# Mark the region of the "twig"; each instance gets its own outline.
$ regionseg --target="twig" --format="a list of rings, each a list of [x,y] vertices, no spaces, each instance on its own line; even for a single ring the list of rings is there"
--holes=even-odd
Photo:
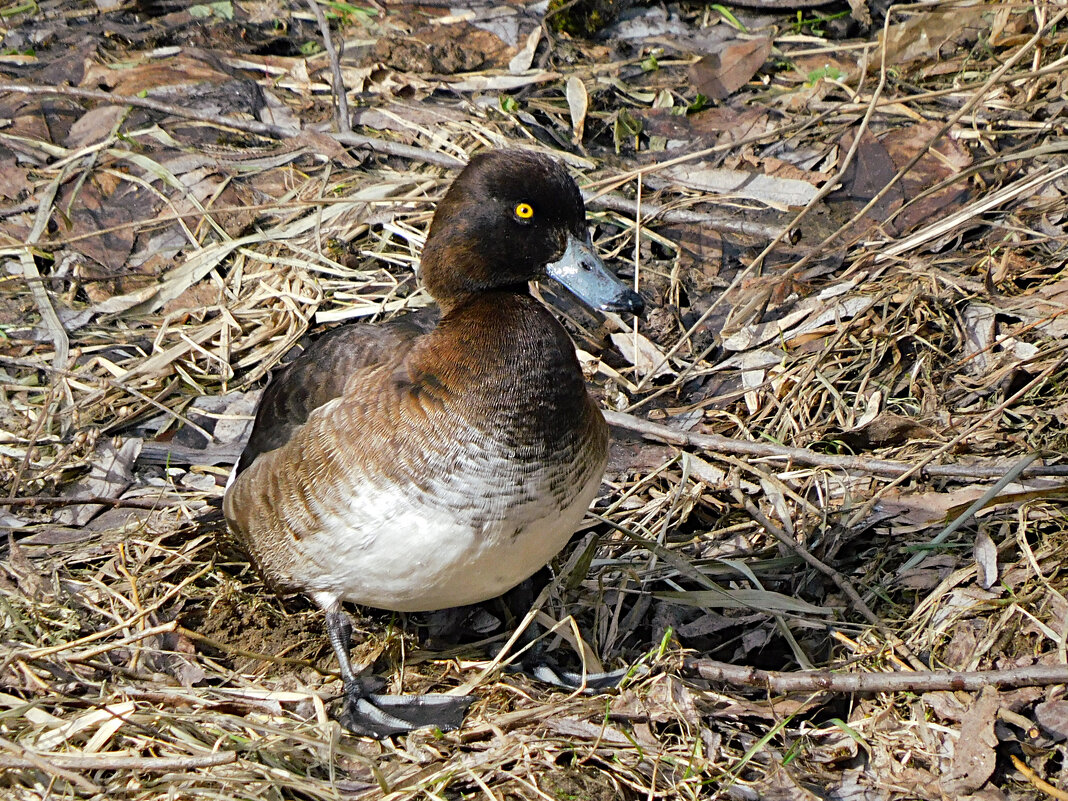
[[[610,425],[636,432],[649,439],[675,445],[693,447],[708,451],[787,460],[809,466],[833,468],[889,477],[898,477],[915,470],[916,465],[888,460],[817,453],[807,449],[755,442],[711,434],[697,434],[675,429],[625,413],[604,410],[604,416]],[[988,462],[972,465],[950,464],[941,465],[927,464],[917,472],[930,477],[981,479],[1000,478],[1012,467],[1011,463]],[[1043,476],[1068,476],[1068,465],[1032,465],[1023,472],[1024,477]]]
[[[148,509],[164,508],[179,505],[184,502],[177,500],[167,501],[160,499],[135,499],[113,498],[97,496],[82,498],[70,498],[50,496],[15,498],[0,501],[0,506],[26,508],[30,509],[37,508],[62,507],[74,505],[99,505],[114,508],[125,508]]]
[[[747,218],[743,215],[727,212],[714,208],[703,211],[694,211],[687,209],[670,209],[666,204],[644,201],[636,207],[634,200],[628,199],[617,193],[595,195],[589,192],[584,192],[584,197],[589,197],[585,206],[590,210],[608,210],[617,211],[627,215],[639,214],[645,224],[654,219],[671,224],[696,224],[716,230],[769,239],[780,237],[789,230],[782,223],[765,223]]]
[[[1031,768],[1014,754],[1010,754],[1011,761],[1020,773],[1037,788],[1058,801],[1068,801],[1068,793],[1056,787],[1043,779]]]
[[[199,756],[179,757],[145,757],[104,753],[92,754],[38,753],[20,758],[0,755],[0,769],[39,768],[44,761],[53,771],[57,768],[65,770],[128,770],[150,772],[182,771],[231,764],[237,760],[238,754],[232,750]],[[32,752],[24,749],[23,753],[28,755]],[[93,792],[100,792],[94,786]]]
[[[22,764],[10,766],[23,768],[36,769],[58,777],[85,792],[96,794],[101,792],[101,788],[85,777],[72,772],[57,764],[51,759],[52,755],[45,757],[37,755],[20,745],[0,737],[0,747],[20,756],[12,757],[0,756],[0,768],[6,767],[8,761],[16,761]]]
[[[954,671],[933,671],[881,673],[838,673],[826,671],[783,672],[767,671],[705,659],[685,659],[683,669],[708,680],[724,682],[736,686],[758,687],[776,693],[796,693],[827,692],[840,694],[890,692],[977,691],[988,684],[1003,689],[1043,686],[1068,683],[1068,665],[1041,665],[1000,670],[958,672]]]
[[[344,133],[351,132],[349,113],[345,86],[340,67],[339,58],[332,41],[329,24],[317,0],[308,0],[307,4],[315,16],[321,31],[333,78],[333,88],[337,106],[336,120],[339,132]]]

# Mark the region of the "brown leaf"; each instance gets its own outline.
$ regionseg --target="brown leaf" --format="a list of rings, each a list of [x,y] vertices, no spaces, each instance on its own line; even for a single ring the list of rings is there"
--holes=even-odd
[[[143,92],[156,96],[166,95],[172,103],[176,94],[183,89],[188,90],[199,85],[212,84],[218,85],[232,81],[232,77],[213,66],[208,62],[185,53],[181,53],[165,58],[146,60],[132,66],[127,64],[117,67],[94,63],[87,70],[80,85],[87,88],[108,88],[117,95],[136,96]]]
[[[14,158],[0,159],[0,195],[11,200],[16,200],[21,195],[28,194],[32,188],[32,184],[28,180],[26,170],[18,166]]]
[[[832,202],[845,202],[858,211],[885,188],[896,172],[896,167],[886,147],[869,130],[862,131],[860,143],[852,161],[847,165],[839,188],[834,190],[827,198]],[[902,187],[898,183],[867,212],[868,227],[884,220],[904,203]],[[840,162],[852,147],[856,134],[856,130],[850,130],[840,139]]]
[[[28,598],[40,600],[49,596],[51,592],[49,583],[34,564],[26,555],[24,550],[9,532],[7,557],[4,561],[7,571],[15,576],[19,590]]]
[[[374,57],[383,64],[400,72],[408,73],[445,75],[478,70],[495,66],[504,66],[518,52],[518,48],[508,47],[498,36],[467,23],[455,23],[448,25],[427,26],[407,36],[388,36],[378,40],[374,48]]]
[[[919,151],[927,149],[919,160],[903,177],[899,184],[903,197],[916,200],[907,206],[891,223],[890,229],[894,234],[906,231],[919,224],[930,222],[932,218],[950,213],[958,207],[967,196],[967,185],[962,182],[947,186],[931,194],[923,195],[929,188],[959,172],[972,163],[972,157],[960,140],[948,135],[931,144],[940,126],[935,122],[923,122],[918,124],[889,131],[880,140],[893,162],[893,171],[903,168]]]
[[[1068,700],[1054,700],[1036,704],[1034,711],[1035,720],[1045,733],[1058,742],[1068,740]]]
[[[700,717],[692,691],[677,677],[665,674],[657,677],[642,696],[632,689],[625,690],[611,706],[609,713],[611,719],[616,720],[650,722],[669,722],[674,720],[697,721]]]
[[[962,720],[966,711],[960,697],[955,693],[947,691],[935,691],[922,694],[922,701],[936,715],[943,720],[947,721],[958,722]]]
[[[995,767],[997,739],[994,730],[994,723],[1000,704],[1000,695],[994,687],[986,685],[975,699],[965,714],[961,726],[961,732],[949,771],[939,783],[948,797],[956,797],[979,789],[991,776]]]
[[[127,260],[133,248],[136,229],[134,223],[141,222],[154,213],[162,201],[156,194],[136,184],[98,181],[94,179],[64,191],[56,210],[61,230],[68,236],[77,237],[70,247],[98,264],[103,269],[92,267],[80,275],[87,280],[87,288],[92,298],[99,294],[108,297],[115,292],[123,293],[142,285],[137,279],[148,280],[143,276],[126,269]],[[93,282],[114,278],[114,287]]]
[[[636,440],[622,440],[614,436],[610,448],[609,462],[606,468],[606,474],[614,475],[646,474],[675,458],[678,450],[671,446],[643,443]]]
[[[67,134],[65,143],[68,148],[77,149],[101,142],[108,138],[127,114],[127,109],[121,106],[103,105],[89,110],[73,124]]]
[[[668,141],[668,149],[694,150],[716,144],[730,144],[764,130],[767,123],[767,114],[760,109],[753,108],[740,110],[725,106],[715,106],[694,113],[680,114],[674,108],[639,108],[632,110],[633,116],[642,122],[642,129],[647,135],[665,137]]]
[[[934,430],[910,418],[884,411],[868,423],[856,429],[841,434],[836,437],[848,446],[852,452],[868,451],[877,448],[901,445],[912,439],[933,439],[938,435]]]
[[[918,60],[938,60],[943,53],[947,57],[976,40],[980,32],[987,26],[982,17],[992,10],[983,3],[970,6],[955,6],[946,9],[917,14],[900,23],[889,26],[885,39],[886,63],[899,65]],[[882,45],[884,37],[881,31],[878,37]]]
[[[705,96],[722,101],[746,84],[763,65],[770,55],[772,47],[771,39],[761,37],[750,40],[737,40],[725,42],[719,52],[704,56],[690,68],[690,77],[698,91]]]

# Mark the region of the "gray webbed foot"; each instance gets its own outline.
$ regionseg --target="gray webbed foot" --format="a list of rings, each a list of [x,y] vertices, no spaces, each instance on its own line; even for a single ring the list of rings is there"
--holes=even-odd
[[[353,683],[346,682],[344,707],[338,718],[342,725],[357,735],[380,739],[426,727],[435,727],[443,731],[453,730],[461,726],[468,707],[475,700],[475,696],[457,696],[441,694],[393,695],[369,692],[365,683],[358,679]]]
[[[526,675],[546,684],[570,691],[582,691],[587,694],[595,694],[618,688],[622,680],[629,672],[630,668],[598,673],[585,673],[564,669],[545,650],[543,644],[536,640],[525,654],[508,666],[507,671]]]
[[[542,658],[515,663],[510,667],[511,671],[522,673],[552,686],[571,691],[581,690],[589,695],[616,689],[631,668],[625,668],[599,673],[581,673],[562,669],[551,660]]]
[[[444,731],[461,727],[467,709],[476,697],[439,694],[405,695],[398,696],[380,693],[386,683],[377,677],[365,678],[356,676],[349,659],[351,640],[351,622],[339,604],[331,604],[325,609],[328,635],[338,660],[345,690],[344,706],[338,720],[354,734],[380,739],[426,727],[435,727]]]

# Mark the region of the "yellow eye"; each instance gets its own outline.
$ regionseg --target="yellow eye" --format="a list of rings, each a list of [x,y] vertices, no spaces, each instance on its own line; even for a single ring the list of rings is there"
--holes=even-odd
[[[524,220],[528,220],[532,218],[534,214],[534,211],[531,205],[527,203],[520,203],[515,207],[514,212],[517,218]]]

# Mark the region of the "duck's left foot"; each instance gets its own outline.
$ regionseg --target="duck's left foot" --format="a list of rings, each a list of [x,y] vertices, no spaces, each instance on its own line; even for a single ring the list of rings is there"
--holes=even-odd
[[[630,668],[624,668],[613,671],[598,673],[581,673],[562,669],[551,661],[542,659],[537,661],[521,662],[513,666],[517,672],[521,672],[544,683],[571,691],[579,690],[593,694],[618,688],[622,680],[630,673]]]
[[[370,692],[366,684],[358,679],[352,682],[346,682],[344,707],[338,719],[348,729],[358,735],[380,739],[431,726],[444,731],[456,729],[461,726],[468,707],[475,700],[475,696],[436,694],[408,695],[392,695]]]
[[[613,671],[594,673],[586,673],[563,669],[545,649],[541,641],[536,641],[529,650],[507,668],[511,672],[522,673],[546,684],[570,691],[582,691],[590,695],[618,688],[622,680],[631,672],[632,668],[624,668]]]

